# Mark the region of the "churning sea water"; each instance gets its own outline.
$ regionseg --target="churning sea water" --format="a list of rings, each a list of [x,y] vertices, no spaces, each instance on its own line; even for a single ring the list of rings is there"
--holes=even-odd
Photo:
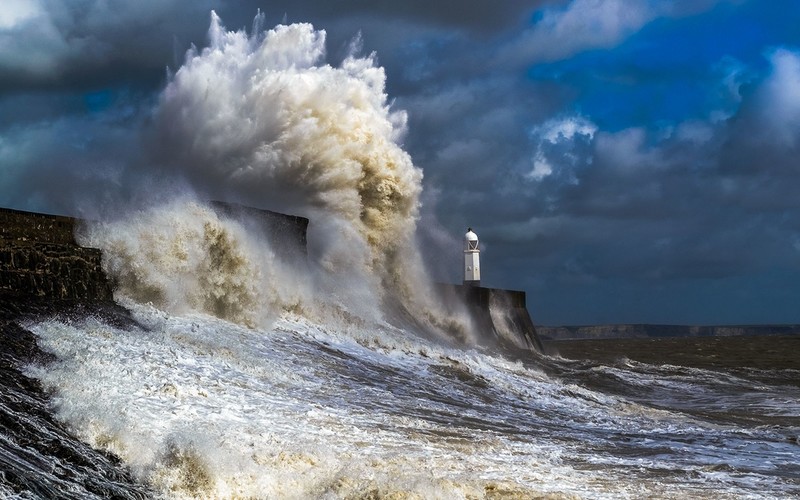
[[[148,496],[173,498],[536,498],[547,495],[557,498],[788,498],[800,495],[800,392],[795,371],[703,369],[671,364],[649,364],[622,358],[602,362],[533,355],[527,360],[511,360],[479,348],[448,347],[398,327],[343,320],[323,324],[286,312],[268,329],[252,329],[199,313],[169,314],[152,306],[127,302],[137,323],[124,326],[91,317],[41,321],[28,326],[51,359],[29,365],[25,374],[39,380],[50,395],[50,410],[69,431],[57,439],[75,440],[78,460],[82,443],[120,458],[119,471],[128,471]],[[27,497],[0,480],[0,495]]]
[[[77,241],[103,250],[105,270],[135,321],[114,321],[90,314],[34,320],[26,325],[46,355],[36,356],[22,367],[10,367],[0,351],[0,415],[0,497],[17,498],[569,498],[783,498],[800,496],[800,392],[795,371],[771,378],[734,371],[625,360],[582,361],[539,355],[513,360],[475,345],[481,334],[435,303],[415,238],[423,174],[401,147],[408,115],[393,108],[385,90],[385,73],[373,56],[347,55],[337,68],[325,62],[325,32],[304,23],[245,33],[227,31],[213,13],[207,49],[191,50],[162,93],[153,114],[155,164],[168,166],[207,197],[230,195],[233,201],[277,208],[310,217],[307,263],[285,263],[271,246],[282,244],[245,221],[230,220],[195,200],[180,200],[169,183],[161,197],[143,193],[154,205],[135,213],[106,214]]]

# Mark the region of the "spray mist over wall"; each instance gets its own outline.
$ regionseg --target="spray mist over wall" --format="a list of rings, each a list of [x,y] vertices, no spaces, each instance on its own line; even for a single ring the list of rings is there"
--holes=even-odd
[[[181,197],[170,203],[129,213],[123,219],[92,224],[82,230],[78,236],[82,244],[103,248],[104,267],[123,296],[140,303],[152,303],[175,313],[199,311],[252,327],[270,323],[281,310],[297,308],[307,294],[304,281],[289,278],[293,269],[283,264],[269,243],[245,225],[235,220],[223,217],[210,208],[190,198]]]
[[[386,304],[399,304],[391,318],[411,318],[431,326],[453,330],[454,322],[433,309],[435,300],[415,242],[422,174],[399,144],[406,129],[406,113],[392,110],[385,92],[385,74],[372,55],[361,57],[354,50],[337,68],[325,63],[325,32],[306,24],[280,25],[264,32],[264,14],[256,16],[252,33],[227,31],[212,11],[208,48],[188,50],[185,62],[174,74],[159,99],[149,139],[153,165],[189,182],[195,192],[185,201],[130,214],[123,221],[93,229],[87,243],[103,248],[124,295],[174,309],[192,308],[249,325],[274,316],[257,304],[270,304],[272,309],[300,307],[317,310],[321,297],[363,318]],[[263,269],[274,259],[253,248],[279,243],[261,241],[202,207],[196,200],[213,198],[310,217],[309,252],[314,272],[296,282],[291,269],[282,273]],[[223,255],[228,271],[211,268]],[[284,294],[299,287],[306,289],[287,299]],[[191,274],[210,273],[210,278]]]
[[[399,247],[413,238],[418,211],[422,173],[398,144],[406,128],[406,113],[390,109],[385,92],[385,75],[373,57],[348,56],[337,68],[325,63],[325,32],[306,24],[281,25],[262,32],[263,14],[257,15],[253,33],[226,31],[217,15],[212,12],[208,48],[189,50],[184,64],[174,75],[162,95],[156,112],[157,162],[186,175],[199,191],[210,196],[231,197],[242,203],[313,217],[335,218],[347,224],[353,245],[367,245],[367,261],[345,264],[366,266],[369,273],[388,274]]]

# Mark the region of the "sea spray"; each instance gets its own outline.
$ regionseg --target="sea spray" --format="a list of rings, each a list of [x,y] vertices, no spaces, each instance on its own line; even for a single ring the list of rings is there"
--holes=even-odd
[[[233,220],[222,218],[209,208],[189,199],[180,199],[169,204],[128,213],[123,219],[88,225],[79,237],[82,244],[104,249],[104,268],[114,280],[117,294],[142,303],[151,303],[174,312],[199,311],[249,326],[267,325],[278,312],[300,304],[304,283],[301,277],[290,278],[284,274],[290,271],[279,264],[268,241],[255,235]]]
[[[182,67],[178,69],[162,94],[155,116],[154,161],[187,176],[199,191],[218,197],[228,196],[253,206],[265,206],[315,218],[339,218],[351,227],[349,248],[366,247],[367,252],[349,251],[325,258],[335,261],[332,265],[371,276],[390,277],[396,268],[407,266],[402,257],[413,241],[419,203],[422,174],[399,144],[406,128],[406,113],[391,110],[385,90],[385,72],[376,64],[374,55],[363,57],[351,54],[337,68],[325,63],[325,32],[306,24],[281,25],[265,32],[226,31],[216,14],[212,14],[208,48],[190,50]]]
[[[399,144],[406,129],[406,113],[391,109],[385,90],[385,74],[372,55],[361,57],[353,52],[337,68],[325,63],[325,32],[306,24],[280,25],[268,31],[227,31],[212,12],[208,47],[200,51],[193,48],[167,85],[154,112],[154,128],[149,140],[153,166],[187,180],[196,192],[193,203],[169,203],[136,211],[93,231],[83,243],[104,249],[107,270],[117,281],[122,294],[176,312],[196,310],[248,325],[266,324],[276,311],[302,307],[321,316],[343,314],[371,321],[411,321],[424,332],[473,344],[466,321],[440,308],[415,242],[422,174]],[[269,247],[279,241],[259,241],[205,209],[197,198],[224,199],[310,217],[309,240],[310,273],[287,268],[270,254]],[[253,27],[262,26],[265,17],[259,13]],[[307,292],[309,286],[317,292],[311,301]]]
[[[475,416],[475,409],[462,407],[477,379],[487,389],[482,370],[494,371],[471,354],[400,336],[386,347],[368,346],[330,327],[289,315],[279,319],[268,334],[198,314],[176,317],[147,306],[127,303],[141,327],[121,329],[92,319],[66,324],[54,320],[33,326],[45,349],[55,355],[58,361],[30,371],[48,388],[58,388],[53,400],[57,413],[83,441],[119,455],[138,477],[166,496],[176,498],[339,498],[381,496],[479,498],[484,489],[502,488],[524,496],[529,487],[479,466],[487,461],[522,472],[528,469],[528,481],[541,473],[529,469],[531,457],[550,452],[531,443],[510,443],[516,454],[494,456],[506,440],[493,431],[494,424],[483,428],[461,428]],[[436,395],[419,401],[417,390]],[[522,367],[497,359],[504,366],[520,371]],[[525,372],[541,381],[542,374]]]
[[[537,498],[796,498],[798,491],[797,440],[798,388],[781,383],[753,388],[754,380],[706,370],[618,362],[612,365],[541,358],[543,368],[474,350],[449,348],[398,329],[348,331],[286,313],[268,330],[251,329],[203,314],[172,315],[148,306],[125,302],[137,322],[114,326],[94,317],[44,321],[29,326],[53,361],[26,369],[50,392],[55,414],[80,440],[118,455],[136,476],[167,498]],[[366,342],[370,337],[385,339],[381,345]]]

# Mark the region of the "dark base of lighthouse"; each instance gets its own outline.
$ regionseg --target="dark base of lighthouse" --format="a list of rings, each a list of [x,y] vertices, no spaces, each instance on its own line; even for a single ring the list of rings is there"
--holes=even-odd
[[[526,306],[526,295],[524,291],[507,290],[481,287],[478,282],[465,282],[461,285],[439,284],[438,287],[444,303],[455,312],[461,306],[469,316],[475,333],[482,344],[513,350],[522,350],[543,352],[544,350]]]

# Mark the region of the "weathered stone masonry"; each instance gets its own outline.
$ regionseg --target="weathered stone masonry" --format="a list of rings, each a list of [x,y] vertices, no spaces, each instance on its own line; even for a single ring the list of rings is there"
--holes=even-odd
[[[101,267],[101,252],[97,249],[81,247],[76,243],[73,235],[77,219],[60,216],[34,213],[0,208],[0,293],[34,296],[46,298],[84,300],[108,300],[112,298],[112,289]]]

